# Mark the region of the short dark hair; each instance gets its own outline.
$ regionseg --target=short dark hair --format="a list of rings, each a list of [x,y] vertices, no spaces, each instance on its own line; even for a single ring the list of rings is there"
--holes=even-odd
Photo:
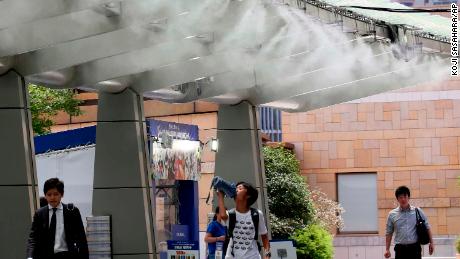
[[[46,195],[47,192],[52,189],[56,188],[58,192],[62,195],[64,194],[64,183],[60,180],[57,178],[49,178],[44,184],[44,194]]]
[[[397,198],[402,195],[408,195],[406,196],[410,197],[410,191],[408,187],[406,186],[400,186],[396,189],[395,194],[396,198]]]
[[[247,194],[249,197],[247,201],[247,203],[248,207],[249,207],[255,203],[258,198],[258,191],[254,186],[249,183],[245,182],[239,182],[235,185],[237,186],[242,185],[246,188],[247,192]]]
[[[213,219],[213,221],[217,221],[217,216],[219,213],[219,206],[216,207],[214,212],[215,212]]]

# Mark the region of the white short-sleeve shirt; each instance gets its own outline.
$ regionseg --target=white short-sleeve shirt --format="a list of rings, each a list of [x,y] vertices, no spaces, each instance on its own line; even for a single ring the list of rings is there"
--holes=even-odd
[[[254,227],[254,223],[252,222],[251,211],[245,213],[241,213],[235,210],[236,216],[235,228],[234,228],[232,237],[227,248],[226,259],[236,258],[253,259],[259,259],[260,257],[257,244],[257,240],[254,240],[255,231]],[[259,215],[258,234],[263,235],[268,233],[263,214],[259,209],[258,211]],[[229,220],[222,222],[229,228]],[[233,249],[233,255],[231,254]]]

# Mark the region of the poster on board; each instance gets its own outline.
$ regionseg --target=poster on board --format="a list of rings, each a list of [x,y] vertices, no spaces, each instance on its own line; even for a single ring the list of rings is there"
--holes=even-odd
[[[168,248],[167,257],[169,259],[199,259],[199,242],[193,241],[176,241],[168,240],[167,243]]]

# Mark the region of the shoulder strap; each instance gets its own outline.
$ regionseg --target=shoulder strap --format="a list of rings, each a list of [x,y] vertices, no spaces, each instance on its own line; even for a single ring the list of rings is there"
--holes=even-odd
[[[67,208],[69,211],[73,211],[75,208],[74,204],[73,203],[69,203],[68,205],[67,203]]]
[[[227,234],[229,242],[232,237],[233,239],[233,231],[235,227],[236,223],[236,214],[235,209],[232,209],[228,211],[229,216],[228,229]],[[232,242],[231,253],[233,257],[234,255],[233,249],[234,243],[232,239]]]
[[[420,222],[424,222],[425,221],[421,216],[418,208],[415,208],[416,212],[416,216],[417,224]]]
[[[43,220],[43,222],[45,222],[47,227],[49,227],[49,210],[48,206],[44,206],[46,207],[39,208],[37,211],[37,215],[38,214],[41,220]]]
[[[251,217],[254,225],[255,231],[255,233],[254,240],[258,240],[259,222],[259,215],[258,210],[254,208],[250,208],[251,212]]]
[[[236,214],[235,209],[232,209],[228,211],[229,217],[229,222],[228,235],[230,238],[233,237],[233,231],[235,227],[236,223]]]

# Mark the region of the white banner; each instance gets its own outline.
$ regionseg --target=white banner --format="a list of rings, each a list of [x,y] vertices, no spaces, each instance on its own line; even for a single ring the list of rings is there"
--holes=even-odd
[[[43,187],[45,181],[50,178],[57,177],[63,181],[65,187],[63,201],[65,203],[74,203],[79,209],[81,213],[84,225],[86,226],[86,217],[91,216],[92,210],[92,203],[93,181],[94,171],[95,145],[84,147],[42,154],[36,156],[36,162],[38,182],[39,192],[40,196],[44,196]]]

